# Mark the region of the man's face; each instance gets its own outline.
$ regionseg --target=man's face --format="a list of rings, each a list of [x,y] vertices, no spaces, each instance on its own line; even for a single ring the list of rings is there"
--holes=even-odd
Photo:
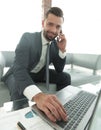
[[[49,14],[47,18],[47,19],[44,20],[42,24],[43,28],[44,37],[49,41],[52,41],[58,34],[59,36],[61,29],[62,31],[63,18],[62,17],[58,17],[52,14]]]

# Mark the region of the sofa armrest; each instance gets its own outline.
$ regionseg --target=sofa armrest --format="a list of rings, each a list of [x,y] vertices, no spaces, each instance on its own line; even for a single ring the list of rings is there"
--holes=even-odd
[[[101,70],[101,54],[98,59],[97,65],[96,68],[97,70]]]
[[[0,82],[3,74],[3,68],[0,64]]]
[[[13,63],[15,55],[15,52],[13,51],[2,51],[2,54],[5,60],[5,67],[11,67]]]
[[[66,64],[72,64],[73,60],[73,54],[71,53],[67,53],[66,56]]]
[[[0,53],[0,80],[1,82],[1,78],[3,74],[3,72],[5,65],[5,60],[3,55],[1,51]]]

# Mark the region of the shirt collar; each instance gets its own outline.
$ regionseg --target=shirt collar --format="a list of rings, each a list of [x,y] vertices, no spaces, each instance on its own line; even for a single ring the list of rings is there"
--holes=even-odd
[[[41,34],[42,41],[42,45],[46,45],[49,41],[45,39],[44,35],[43,34],[43,30]]]

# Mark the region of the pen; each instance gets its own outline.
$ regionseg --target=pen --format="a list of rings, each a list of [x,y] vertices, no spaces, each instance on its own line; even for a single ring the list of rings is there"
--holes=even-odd
[[[26,130],[26,129],[21,122],[18,122],[17,124],[20,129],[22,130]]]

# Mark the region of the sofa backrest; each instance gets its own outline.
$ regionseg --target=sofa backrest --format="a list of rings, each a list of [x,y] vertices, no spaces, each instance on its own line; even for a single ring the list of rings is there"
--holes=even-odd
[[[91,69],[97,70],[95,69],[97,69],[96,66],[98,61],[99,55],[93,54],[73,54],[73,64],[76,65],[84,67]]]
[[[92,69],[94,74],[95,72],[96,74],[96,70],[100,70],[101,68],[101,55],[95,54],[89,54],[75,53],[67,53],[66,64],[71,64],[72,68],[73,68],[74,65],[87,68],[88,69]]]
[[[10,67],[13,63],[15,55],[15,52],[13,51],[3,51],[1,52],[5,60],[5,67]]]
[[[67,53],[66,56],[66,64],[71,64],[73,68],[73,65],[78,65],[76,66],[84,67],[89,69],[93,69],[94,73],[95,73],[96,70],[100,70],[101,68],[101,55],[93,54],[89,54],[75,53]],[[2,67],[6,66],[4,67],[10,67],[13,63],[15,55],[15,52],[13,51],[1,51],[0,54],[0,66]]]

